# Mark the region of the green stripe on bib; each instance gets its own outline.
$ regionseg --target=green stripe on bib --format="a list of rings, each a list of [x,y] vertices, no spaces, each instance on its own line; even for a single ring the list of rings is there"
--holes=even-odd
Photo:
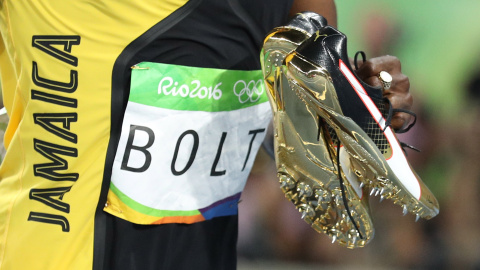
[[[248,107],[268,101],[262,78],[262,74],[260,70],[248,71],[213,69],[214,68],[202,68],[147,62],[143,62],[134,66],[132,72],[132,82],[131,89],[143,89],[147,90],[130,93],[130,101],[160,108],[171,109],[183,111],[204,111],[209,112],[230,111]]]
[[[137,212],[156,217],[179,216],[191,216],[198,215],[201,213],[197,210],[183,211],[161,210],[156,209],[143,205],[128,197],[113,184],[111,183],[110,188],[119,198],[122,201],[131,208]]]

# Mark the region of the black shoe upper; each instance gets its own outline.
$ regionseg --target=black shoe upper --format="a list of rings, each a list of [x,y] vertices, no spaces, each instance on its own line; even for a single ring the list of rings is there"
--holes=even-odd
[[[375,104],[384,118],[388,113],[388,105],[384,100],[381,89],[364,83],[354,72],[350,64],[347,51],[347,37],[342,33],[336,29],[330,26],[326,26],[314,34],[297,48],[296,52],[310,61],[326,69],[329,73],[332,79],[343,114],[357,123],[371,138],[375,142],[382,153],[388,148],[388,142],[383,134],[383,131],[377,122],[381,119],[375,120],[350,83],[340,69],[340,59],[350,71],[363,88],[370,98]]]
[[[315,33],[318,30],[326,26],[327,26],[327,20],[322,16],[316,13],[307,11],[305,12],[299,13],[294,16],[289,22],[287,26],[295,27],[306,31],[311,34]]]

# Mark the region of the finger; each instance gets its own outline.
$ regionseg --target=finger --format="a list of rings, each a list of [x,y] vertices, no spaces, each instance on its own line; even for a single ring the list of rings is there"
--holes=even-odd
[[[370,86],[382,88],[382,84],[380,78],[379,80],[378,76],[371,76],[362,80]]]
[[[390,97],[394,96],[398,96],[402,98],[405,98],[406,95],[409,95],[410,83],[409,79],[406,75],[402,74],[395,74],[391,83],[391,85],[390,89],[384,90],[383,93],[384,96],[390,99]],[[407,102],[408,107],[401,103],[396,104],[397,100],[394,100],[396,101],[391,100],[391,101],[395,107],[396,108],[402,108],[406,109],[411,107],[412,100],[410,96],[409,98],[411,99],[403,101]],[[402,99],[400,99],[398,101],[402,101]]]
[[[391,120],[391,127],[395,130],[400,130],[406,128],[411,122],[413,118],[413,116],[409,114],[401,112],[399,112],[394,114]]]
[[[384,97],[390,98],[391,96],[398,95],[404,95],[409,93],[410,86],[410,82],[408,77],[401,73],[392,73],[392,78],[391,87],[388,89],[383,89],[383,84],[378,76],[372,76],[365,79],[363,81],[368,84],[374,87],[378,87],[382,89]],[[394,102],[395,108],[408,108],[411,106],[411,102],[409,101],[408,107],[400,103],[398,104]]]
[[[381,71],[386,71],[392,74],[401,73],[401,63],[397,57],[386,55],[388,56],[383,56],[370,59],[361,65],[357,71],[358,76],[364,81],[371,77],[377,76]]]
[[[399,109],[404,109],[410,111],[413,104],[413,97],[408,93],[399,94],[391,95],[388,97],[390,101],[392,108]],[[392,116],[391,125],[393,129],[398,130],[402,129],[408,126],[413,120],[413,116],[407,113],[398,112]]]

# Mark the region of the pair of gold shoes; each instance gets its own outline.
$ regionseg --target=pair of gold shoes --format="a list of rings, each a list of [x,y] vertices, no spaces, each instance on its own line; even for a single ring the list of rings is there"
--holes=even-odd
[[[303,12],[294,17],[288,25],[276,28],[265,39],[261,56],[263,73],[274,116],[274,139],[275,157],[281,189],[302,214],[302,218],[316,230],[329,236],[333,241],[349,248],[363,247],[374,237],[374,229],[368,202],[370,196],[375,195],[385,199],[390,199],[404,208],[404,213],[409,212],[427,219],[438,214],[438,203],[433,195],[410,167],[392,129],[385,122],[384,100],[380,91],[363,83],[353,73],[346,56],[346,37],[335,29],[327,25],[326,19],[315,13]],[[372,110],[381,115],[371,114]]]

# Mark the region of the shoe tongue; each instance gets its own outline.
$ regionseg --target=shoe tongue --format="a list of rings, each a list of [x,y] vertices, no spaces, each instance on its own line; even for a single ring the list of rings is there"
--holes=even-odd
[[[305,30],[306,31],[311,34],[315,33],[318,30],[326,26],[327,25],[327,21],[324,17],[319,15],[319,14],[312,12],[304,12],[296,15],[287,25],[290,26]]]
[[[335,28],[331,26],[326,26],[319,30],[320,31],[319,34],[322,35],[332,36],[333,35],[339,35],[344,36],[344,34],[340,32],[340,31]]]

